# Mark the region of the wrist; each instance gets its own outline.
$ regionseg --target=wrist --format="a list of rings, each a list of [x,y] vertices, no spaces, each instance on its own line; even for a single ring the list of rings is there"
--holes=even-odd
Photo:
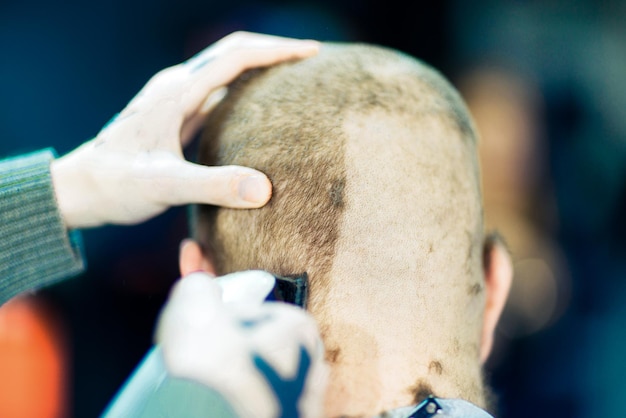
[[[58,209],[65,226],[68,230],[81,228],[98,226],[100,224],[93,215],[93,209],[88,201],[89,189],[89,176],[85,171],[81,172],[71,160],[71,154],[52,161],[50,165],[50,172]]]

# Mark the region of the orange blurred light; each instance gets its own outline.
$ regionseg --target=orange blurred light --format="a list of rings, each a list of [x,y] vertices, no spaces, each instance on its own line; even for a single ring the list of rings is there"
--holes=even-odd
[[[45,309],[35,297],[18,297],[0,307],[0,418],[60,418],[66,415],[66,365],[63,339],[58,326],[51,318],[52,313]]]

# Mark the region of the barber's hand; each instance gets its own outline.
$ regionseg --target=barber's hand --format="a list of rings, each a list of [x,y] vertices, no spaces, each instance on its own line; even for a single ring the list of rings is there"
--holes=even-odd
[[[285,60],[306,58],[316,53],[319,46],[317,42],[300,40],[243,32],[236,32],[220,40],[186,62],[166,69],[155,75],[121,113],[114,118],[95,138],[52,163],[51,172],[60,210],[68,229],[91,227],[107,224],[132,224],[141,222],[161,213],[171,206],[195,203],[201,203],[240,208],[251,208],[263,206],[271,197],[271,184],[265,175],[255,170],[238,166],[208,167],[192,164],[184,159],[182,149],[194,136],[209,110],[223,95],[226,85],[247,69],[275,64]]]
[[[261,303],[274,286],[274,277],[263,271],[246,271],[223,276],[216,279],[202,273],[193,273],[177,282],[158,322],[156,343],[160,344],[167,369],[173,375],[201,383],[220,393],[242,418],[269,418],[278,416],[312,418],[322,417],[328,370],[324,358],[323,348],[314,319],[301,309],[281,302]]]

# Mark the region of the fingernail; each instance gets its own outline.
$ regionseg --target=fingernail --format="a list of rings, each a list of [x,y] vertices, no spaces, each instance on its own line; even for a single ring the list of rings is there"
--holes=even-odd
[[[239,182],[238,191],[240,198],[251,203],[264,203],[268,200],[271,193],[271,185],[267,177],[260,175],[249,175]]]

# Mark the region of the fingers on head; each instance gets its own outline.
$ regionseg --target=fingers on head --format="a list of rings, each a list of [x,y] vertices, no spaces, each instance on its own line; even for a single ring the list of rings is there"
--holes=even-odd
[[[318,52],[319,48],[319,42],[310,40],[302,40],[245,32],[235,32],[223,38],[212,46],[206,49],[185,64],[191,73],[188,84],[194,84],[193,90],[197,91],[201,94],[195,100],[200,103],[212,90],[226,85],[244,71],[252,68],[272,65],[286,60],[306,58]]]
[[[154,104],[160,97],[174,99],[178,102],[181,108],[194,111],[201,107],[208,95],[216,89],[226,85],[244,71],[251,68],[272,65],[286,60],[306,58],[317,53],[319,49],[319,42],[311,40],[304,40],[240,31],[228,35],[207,48],[185,63],[172,66],[161,70],[152,77],[134,101],[144,97],[150,98],[142,102]]]
[[[235,208],[257,208],[263,206],[271,196],[271,183],[265,175],[255,170],[243,167],[233,166],[208,167],[185,162],[174,170],[170,170],[163,178],[161,190],[156,198],[163,205],[206,204]]]
[[[252,50],[282,48],[287,48],[296,51],[300,54],[305,53],[314,53],[319,47],[319,42],[312,40],[290,38],[272,35],[255,33],[243,31],[238,31],[230,34],[218,41],[213,47],[221,53],[226,53],[243,50]]]

